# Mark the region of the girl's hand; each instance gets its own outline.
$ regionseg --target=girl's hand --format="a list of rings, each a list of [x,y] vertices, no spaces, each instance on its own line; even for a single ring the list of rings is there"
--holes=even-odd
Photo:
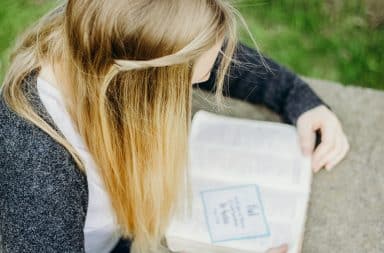
[[[286,253],[288,250],[288,246],[285,244],[282,245],[276,248],[272,248],[267,251],[266,253]]]
[[[302,150],[305,155],[313,155],[312,160],[312,167],[315,172],[319,171],[324,165],[327,170],[332,169],[346,154],[350,147],[347,139],[342,129],[341,124],[335,114],[324,105],[320,105],[305,112],[297,118],[297,128],[300,140]],[[316,139],[316,130],[320,129],[321,135],[321,142],[313,153],[313,151]]]

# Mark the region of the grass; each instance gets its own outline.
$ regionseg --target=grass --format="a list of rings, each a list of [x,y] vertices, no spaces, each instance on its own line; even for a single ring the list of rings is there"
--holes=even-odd
[[[55,1],[31,0],[1,0],[0,7],[0,82],[2,82],[4,74],[6,70],[9,63],[8,58],[13,45],[17,36],[25,30],[31,24],[55,5]]]
[[[312,77],[337,81],[347,85],[357,85],[384,90],[384,73],[383,69],[384,53],[384,32],[382,20],[372,24],[372,9],[368,8],[366,2],[372,2],[376,0],[350,0],[346,1],[338,0],[310,1],[306,0],[236,0],[236,6],[245,18],[262,52],[268,56],[299,74]],[[8,55],[17,35],[57,3],[57,1],[39,0],[2,0],[0,8],[0,83],[2,79],[8,64]],[[247,44],[252,45],[249,37],[241,28],[241,40]],[[380,18],[384,9],[377,8],[376,16]]]

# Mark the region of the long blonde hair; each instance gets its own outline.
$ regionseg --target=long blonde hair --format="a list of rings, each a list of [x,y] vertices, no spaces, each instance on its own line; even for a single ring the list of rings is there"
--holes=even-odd
[[[194,60],[211,47],[221,38],[225,37],[225,50],[220,52],[222,59],[218,68],[215,97],[220,105],[224,76],[228,72],[237,41],[237,28],[235,17],[240,13],[226,0],[68,0],[43,17],[20,38],[11,57],[11,63],[2,87],[5,102],[16,112],[42,129],[70,152],[80,169],[85,172],[84,164],[75,149],[34,111],[22,89],[22,82],[30,72],[40,70],[42,62],[47,62],[54,66],[60,62],[61,70],[55,72],[60,90],[64,94],[66,106],[76,129],[83,138],[98,167],[115,212],[122,236],[133,239],[132,252],[159,252],[167,226],[185,190],[185,177],[188,166],[188,137],[190,128],[192,88],[191,82]]]

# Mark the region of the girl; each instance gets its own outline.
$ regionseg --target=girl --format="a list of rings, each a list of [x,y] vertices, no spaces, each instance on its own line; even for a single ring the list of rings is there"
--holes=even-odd
[[[306,84],[291,72],[238,41],[235,15],[241,16],[226,0],[69,0],[61,6],[49,13],[24,34],[12,55],[11,64],[2,87],[0,105],[0,172],[1,252],[160,252],[165,250],[164,235],[168,224],[187,188],[183,181],[188,163],[188,135],[190,127],[192,85],[215,92],[219,106],[223,94],[255,103],[263,103],[280,114],[286,122],[297,125],[304,152],[311,154],[315,144],[315,130],[321,131],[321,143],[314,152],[314,170],[326,165],[330,168],[342,159],[349,147],[338,119]],[[269,252],[286,252],[286,245]]]

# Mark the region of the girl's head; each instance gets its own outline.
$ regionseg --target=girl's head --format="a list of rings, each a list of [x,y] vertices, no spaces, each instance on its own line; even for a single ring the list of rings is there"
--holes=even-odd
[[[23,92],[22,85],[34,85],[22,81],[29,73],[40,70],[42,61],[49,63],[54,67],[58,84],[73,122],[93,157],[110,197],[122,235],[133,239],[132,251],[142,252],[159,251],[162,237],[181,197],[185,197],[186,171],[189,166],[188,157],[188,136],[190,127],[192,84],[206,78],[217,52],[221,47],[216,82],[216,99],[221,102],[224,75],[228,70],[237,40],[236,10],[225,0],[69,0],[60,7],[53,10],[27,31],[12,55],[12,61],[3,86],[4,100],[19,114],[37,125],[65,147],[72,154],[80,169],[84,170],[84,165],[75,149],[35,113],[29,105],[27,94]]]
[[[69,1],[67,6],[64,23],[64,28],[67,57],[82,71],[96,75],[104,75],[109,72],[116,72],[184,64],[193,65],[195,59],[217,44],[222,44],[224,37],[230,37],[234,40],[233,34],[235,30],[233,21],[228,22],[230,14],[229,5],[223,1],[216,1],[212,0],[204,1],[171,0],[171,1],[154,0],[130,1],[113,0],[107,1],[93,1],[82,0],[78,1]]]

